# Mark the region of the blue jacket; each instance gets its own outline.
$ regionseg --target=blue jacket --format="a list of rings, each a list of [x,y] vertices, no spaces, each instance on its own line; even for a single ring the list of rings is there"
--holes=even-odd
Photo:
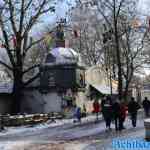
[[[81,108],[79,107],[78,106],[75,110],[75,117],[80,118],[81,118]]]

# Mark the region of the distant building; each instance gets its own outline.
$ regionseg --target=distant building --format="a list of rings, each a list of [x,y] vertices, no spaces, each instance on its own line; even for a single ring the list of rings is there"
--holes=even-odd
[[[141,90],[141,96],[142,100],[146,97],[148,97],[149,101],[150,99],[150,84],[144,84]]]
[[[79,55],[73,49],[69,48],[65,48],[59,47],[60,48],[55,48],[51,50],[51,51],[47,56],[44,63],[42,65],[41,63],[40,72],[40,79],[32,83],[29,87],[24,90],[24,99],[23,97],[21,108],[22,112],[31,113],[43,113],[56,112],[60,112],[64,110],[66,108],[71,108],[76,102],[76,97],[78,90],[84,88],[85,84],[84,72],[84,68],[79,61]]]
[[[103,94],[110,95],[111,93],[111,87],[112,89],[112,94],[117,94],[117,81],[116,81],[112,79],[111,80],[110,82],[109,76],[108,78],[106,71],[102,68],[102,66],[101,65],[97,65],[97,66],[90,67],[86,72],[86,76],[85,74],[87,84],[91,86],[101,93]],[[111,84],[109,83],[111,82]]]
[[[102,94],[103,95],[110,95],[111,93],[110,86],[110,82],[109,78],[108,78],[106,73],[102,67],[101,65],[96,65],[91,67],[86,70],[85,75],[86,88],[85,92],[78,92],[76,100],[78,104],[82,107],[85,104],[86,107],[88,112],[92,112],[93,108],[93,101],[95,98],[99,100],[100,102]],[[112,81],[112,93],[115,97],[117,94],[117,81],[113,80]]]
[[[12,104],[11,95],[13,87],[13,83],[9,82],[5,82],[4,84],[4,82],[0,82],[0,114],[10,113],[11,112],[11,108]]]

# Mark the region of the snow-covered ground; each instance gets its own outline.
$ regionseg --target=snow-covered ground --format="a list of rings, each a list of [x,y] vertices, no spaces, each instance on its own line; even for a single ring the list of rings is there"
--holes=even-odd
[[[63,119],[61,120],[55,120],[55,122],[52,122],[50,119],[48,122],[32,126],[26,126],[14,127],[10,127],[6,128],[5,126],[5,130],[1,132],[0,133],[0,137],[4,136],[5,135],[13,135],[27,133],[28,131],[28,133],[32,132],[32,133],[37,131],[51,127],[57,127],[67,124],[71,124],[73,123],[73,119]],[[87,123],[89,121],[93,121],[95,120],[95,116],[91,115],[92,116],[89,116],[85,118],[82,119],[82,123]],[[100,114],[99,118],[102,119],[102,117]]]
[[[137,124],[137,128],[132,128],[130,119],[128,117],[125,123],[126,129],[121,132],[115,132],[114,128],[115,128],[113,123],[112,126],[112,131],[110,132],[106,132],[105,129],[105,124],[103,121],[101,115],[100,118],[101,118],[99,122],[95,123],[95,116],[90,116],[88,117],[83,119],[81,124],[79,123],[73,123],[73,119],[60,120],[56,120],[56,123],[50,123],[50,122],[43,124],[37,125],[33,127],[21,127],[9,128],[4,132],[0,133],[0,150],[24,150],[26,147],[26,150],[35,149],[36,150],[71,150],[108,150],[112,149],[112,139],[117,137],[122,138],[144,138],[144,130],[143,119],[139,118]],[[35,146],[39,145],[39,149]],[[55,147],[51,148],[53,144]],[[31,146],[32,144],[32,149],[31,148],[30,144]],[[43,149],[40,147],[43,146]]]

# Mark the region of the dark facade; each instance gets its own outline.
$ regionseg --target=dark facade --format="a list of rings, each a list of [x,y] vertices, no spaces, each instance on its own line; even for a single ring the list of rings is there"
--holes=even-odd
[[[40,85],[41,91],[45,92],[51,90],[55,89],[62,90],[69,89],[76,90],[78,88],[84,88],[85,85],[84,68],[80,67],[75,64],[66,64],[64,65],[60,65],[46,66],[42,66],[40,69]]]

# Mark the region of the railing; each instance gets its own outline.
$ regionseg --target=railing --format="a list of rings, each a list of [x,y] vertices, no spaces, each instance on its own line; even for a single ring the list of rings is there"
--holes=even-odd
[[[46,121],[51,120],[53,122],[57,119],[62,119],[63,117],[64,116],[60,113],[50,113],[48,114],[38,114],[22,115],[16,115],[12,116],[8,115],[0,115],[0,131],[4,129],[5,125],[7,127],[11,126],[15,126],[30,125],[35,125],[33,124],[48,122]]]

